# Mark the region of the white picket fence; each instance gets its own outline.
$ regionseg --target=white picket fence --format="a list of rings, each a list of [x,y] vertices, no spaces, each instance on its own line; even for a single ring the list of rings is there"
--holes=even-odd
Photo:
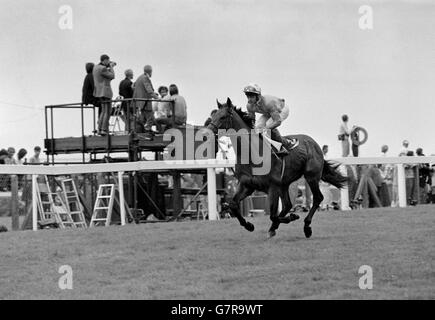
[[[404,164],[422,164],[426,163],[435,164],[435,156],[404,156],[400,157],[351,157],[330,159],[331,161],[343,164],[340,168],[342,173],[346,175],[345,165],[364,165],[387,164],[396,165],[397,169],[398,193],[399,207],[406,207],[406,201],[407,197],[406,192],[406,186],[405,177]],[[341,189],[341,206],[342,210],[350,210],[349,203],[349,198],[348,187]]]
[[[22,166],[14,165],[0,165],[0,174],[16,175],[23,174],[27,174],[32,175],[32,186],[33,224],[32,226],[33,230],[37,230],[37,201],[36,188],[38,175],[65,175],[91,173],[118,172],[118,179],[122,182],[123,173],[129,171],[139,171],[162,170],[175,169],[173,170],[194,169],[199,169],[203,168],[207,169],[208,212],[209,220],[217,220],[218,215],[217,211],[216,172],[216,168],[227,168],[234,167],[235,162],[231,160],[203,159],[201,160],[185,160],[163,161],[144,161],[121,163],[82,164],[78,165],[33,166],[33,165]],[[124,201],[124,195],[123,184],[119,183],[121,224],[125,226],[126,220],[126,215]]]
[[[0,165],[0,174],[16,175],[17,174],[25,174],[32,175],[33,193],[33,230],[37,230],[37,204],[36,187],[38,175],[62,175],[111,172],[118,172],[118,177],[121,181],[124,172],[133,171],[165,170],[172,169],[191,169],[206,168],[208,181],[207,189],[208,193],[208,202],[209,220],[217,220],[216,181],[216,168],[232,168],[235,164],[234,160],[203,159],[201,160],[148,161],[141,161],[135,162],[90,164],[72,165],[36,166]],[[389,164],[397,165],[399,206],[406,207],[406,190],[405,181],[404,164],[410,164],[435,163],[435,156],[427,156],[425,157],[351,157],[330,159],[331,161],[341,163],[341,171],[345,173],[345,165]],[[121,224],[125,226],[126,220],[123,192],[123,183],[119,184],[120,192]],[[348,187],[341,190],[341,206],[343,210],[350,210],[349,204]]]

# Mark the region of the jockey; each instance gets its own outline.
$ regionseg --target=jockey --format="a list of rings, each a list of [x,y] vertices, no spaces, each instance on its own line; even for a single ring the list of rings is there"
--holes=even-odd
[[[262,132],[265,136],[265,130],[271,129],[271,137],[268,138],[278,142],[279,147],[272,143],[277,150],[276,155],[283,157],[289,153],[287,149],[283,145],[282,137],[277,129],[281,124],[289,115],[289,108],[285,103],[284,99],[278,98],[273,96],[261,94],[261,88],[256,84],[250,84],[244,88],[244,92],[248,99],[247,108],[248,113],[255,119],[255,113],[259,113],[263,115],[256,121],[255,128],[257,132]]]

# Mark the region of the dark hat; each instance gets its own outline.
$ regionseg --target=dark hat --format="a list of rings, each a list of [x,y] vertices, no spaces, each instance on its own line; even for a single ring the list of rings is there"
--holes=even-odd
[[[7,157],[8,153],[6,149],[1,149],[0,152],[0,156],[2,156],[6,155]]]
[[[101,62],[107,59],[111,60],[110,59],[109,56],[107,54],[103,54],[102,56],[101,54],[100,60]]]

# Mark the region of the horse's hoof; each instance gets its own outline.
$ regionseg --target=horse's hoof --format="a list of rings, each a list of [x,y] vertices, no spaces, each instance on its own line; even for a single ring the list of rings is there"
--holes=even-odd
[[[290,213],[290,215],[286,217],[280,218],[280,222],[286,224],[287,224],[300,218],[297,214],[292,213],[291,215]]]
[[[269,234],[269,238],[271,238],[275,236],[276,235],[276,231],[272,230],[274,231],[269,231],[268,234]]]
[[[306,238],[310,238],[312,234],[312,230],[310,226],[306,226],[305,224],[304,229],[304,233],[306,237]]]
[[[251,231],[249,232],[253,232],[255,228],[253,224],[249,222],[246,222],[245,226],[244,226],[246,230]]]
[[[291,222],[292,221],[290,217],[282,217],[284,218],[280,218],[279,221],[281,223],[287,224]]]
[[[292,213],[290,215],[290,221],[294,221],[299,219],[300,217],[299,215]]]

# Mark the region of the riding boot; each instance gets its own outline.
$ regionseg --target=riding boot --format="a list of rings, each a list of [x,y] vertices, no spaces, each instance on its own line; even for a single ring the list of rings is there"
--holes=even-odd
[[[283,157],[289,154],[289,152],[284,146],[283,140],[282,137],[277,129],[272,129],[271,132],[271,139],[273,140],[281,143],[281,149],[276,151],[275,152],[276,155],[280,157]]]

